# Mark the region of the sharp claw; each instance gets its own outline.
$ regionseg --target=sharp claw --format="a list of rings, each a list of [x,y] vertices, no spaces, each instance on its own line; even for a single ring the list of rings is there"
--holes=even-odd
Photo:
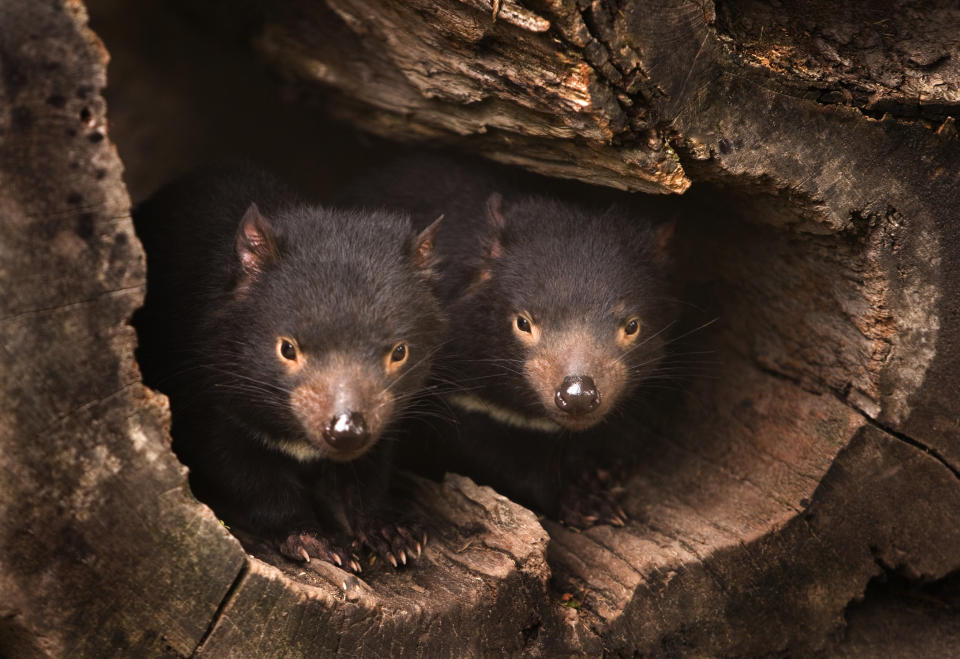
[[[627,514],[621,506],[617,506],[617,510],[618,516],[624,519],[624,520],[628,519],[629,516]]]
[[[425,547],[428,541],[428,535],[426,531],[424,531],[423,534],[423,538],[422,543]]]
[[[358,562],[351,560],[350,563],[350,567],[352,571],[356,573],[360,573],[362,572],[362,568]]]
[[[341,558],[338,553],[333,553],[332,555],[334,559],[334,561],[338,567],[342,567],[343,566],[343,562]]]
[[[400,560],[403,565],[407,565],[407,557],[405,551],[401,549],[398,553]]]
[[[309,563],[311,559],[308,553],[305,548],[301,547],[299,551],[305,562]]]
[[[421,555],[422,551],[422,546],[420,542],[416,542],[416,547],[417,557],[418,559]]]
[[[394,568],[398,568],[398,564],[397,560],[392,553],[388,553],[387,556],[388,561],[392,564]]]

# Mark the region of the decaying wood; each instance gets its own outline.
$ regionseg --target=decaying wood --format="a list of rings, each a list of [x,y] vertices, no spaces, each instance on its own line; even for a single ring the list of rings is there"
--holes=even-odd
[[[665,655],[800,654],[829,647],[848,621],[851,656],[877,647],[878,625],[907,620],[871,603],[869,583],[890,574],[910,583],[941,581],[960,567],[960,331],[954,305],[960,291],[960,254],[953,225],[960,202],[960,146],[956,131],[960,18],[948,3],[933,3],[927,15],[906,2],[866,6],[817,3],[802,10],[774,0],[651,3],[557,0],[293,0],[243,4],[256,8],[252,43],[305,96],[322,87],[327,110],[367,130],[396,139],[446,144],[545,173],[633,191],[678,193],[677,259],[683,297],[716,324],[690,339],[718,364],[709,376],[682,383],[684,392],[636,432],[643,464],[628,484],[629,525],[571,532],[455,475],[440,484],[417,481],[417,504],[436,518],[438,530],[421,564],[402,573],[372,568],[360,580],[328,565],[295,566],[267,555],[247,557],[206,508],[193,502],[166,439],[164,402],[139,384],[126,319],[142,299],[143,261],[130,224],[118,158],[104,132],[103,49],[88,30],[78,1],[37,5],[23,0],[10,4],[0,31],[0,209],[1,346],[0,454],[0,654],[285,655],[404,653],[438,655],[613,653]],[[950,641],[947,632],[931,638],[930,651]]]
[[[400,572],[368,566],[359,579],[333,566],[315,561],[306,567],[297,567],[277,556],[265,556],[273,565],[253,559],[197,655],[201,656],[311,655],[336,649],[346,655],[395,656],[402,655],[461,656],[465,654],[520,653],[536,644],[530,634],[541,626],[549,572],[546,562],[547,536],[532,513],[463,477],[449,476],[444,485],[421,481],[419,495],[428,519],[435,521],[433,538],[414,568]]]
[[[576,12],[564,11],[565,22],[556,23],[506,0],[496,22],[473,2],[366,3],[345,1],[289,3],[284,21],[268,23],[260,39],[261,49],[291,76],[335,85],[345,93],[341,116],[392,138],[459,135],[459,145],[509,163],[522,165],[546,174],[577,178],[622,189],[681,192],[690,186],[675,151],[658,136],[639,108],[629,116],[623,106],[637,104],[628,96],[654,94],[628,47],[623,54],[628,72],[620,76],[601,43],[593,38]],[[607,62],[600,71],[583,59],[585,51]],[[615,75],[624,86],[623,92],[608,84],[605,75]],[[352,29],[329,29],[332,24]]]
[[[82,4],[22,2],[6,3],[0,29],[0,67],[4,83],[0,91],[0,203],[3,231],[0,265],[0,342],[4,353],[0,373],[0,592],[0,655],[94,656],[112,650],[146,655],[187,654],[197,645],[243,562],[243,554],[208,511],[194,503],[184,485],[184,470],[168,449],[165,400],[142,387],[132,354],[136,337],[124,321],[141,302],[145,263],[129,217],[129,203],[121,179],[121,164],[107,138],[103,98],[105,49],[86,27]]]
[[[81,4],[24,2],[8,4],[0,30],[0,70],[4,84],[0,98],[0,200],[3,241],[0,245],[0,336],[3,356],[0,385],[0,656],[261,656],[265,653],[310,656],[339,647],[351,655],[365,645],[378,656],[387,648],[452,655],[500,651],[520,652],[536,638],[547,597],[546,535],[532,513],[462,478],[420,485],[421,500],[438,527],[418,567],[399,574],[367,566],[364,583],[331,566],[315,562],[300,569],[273,556],[281,570],[246,554],[208,509],[190,497],[183,468],[170,451],[166,400],[142,386],[133,357],[135,337],[126,320],[143,299],[144,259],[132,225],[118,157],[106,134],[103,88],[106,51],[87,27]]]
[[[794,5],[756,0],[732,2],[504,2],[527,13],[524,21],[494,20],[473,2],[292,1],[292,13],[268,12],[256,42],[266,57],[300,89],[333,86],[336,113],[377,134],[451,144],[550,174],[632,190],[682,192],[693,182],[677,239],[688,295],[720,318],[705,342],[721,362],[716,379],[691,383],[684,402],[641,434],[648,462],[631,483],[628,510],[636,521],[623,530],[600,527],[579,535],[549,523],[551,562],[557,582],[582,595],[579,639],[597,633],[604,647],[618,652],[747,653],[822,648],[871,579],[887,570],[935,580],[960,567],[957,532],[960,455],[957,390],[958,325],[951,304],[960,284],[953,225],[960,196],[960,148],[956,133],[960,15],[945,2],[921,10],[909,2],[878,6]]]

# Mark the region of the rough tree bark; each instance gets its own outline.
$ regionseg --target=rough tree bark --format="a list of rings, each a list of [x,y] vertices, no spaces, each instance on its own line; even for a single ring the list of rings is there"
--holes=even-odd
[[[486,0],[286,0],[282,3],[251,2],[256,48],[300,91],[319,89],[335,114],[383,136],[447,144],[546,173],[627,190],[681,194],[677,247],[687,296],[720,320],[698,345],[717,354],[715,378],[691,381],[680,401],[641,431],[644,463],[629,485],[629,526],[573,533],[461,478],[417,483],[418,502],[447,528],[414,571],[373,573],[361,582],[328,565],[302,569],[245,555],[208,510],[192,501],[166,441],[164,402],[139,384],[126,318],[141,300],[144,264],[130,225],[118,159],[103,132],[103,50],[88,30],[78,1],[6,4],[0,28],[0,206],[3,210],[0,402],[0,530],[0,653],[187,655],[440,654],[447,655],[589,653],[700,655],[806,652],[825,648],[871,580],[888,572],[921,584],[960,571],[960,326],[957,315],[960,252],[953,223],[960,203],[960,149],[954,119],[960,109],[960,14],[950,3],[807,3],[802,10],[777,1],[503,0],[498,11]],[[950,647],[943,626],[919,625],[931,647]],[[871,634],[861,630],[852,649],[871,647]],[[583,603],[579,610],[561,605],[565,591]],[[884,619],[867,607],[850,620]]]
[[[872,577],[888,569],[930,581],[960,568],[957,527],[960,466],[958,435],[955,209],[960,199],[960,153],[954,120],[960,105],[960,12],[950,3],[806,3],[801,7],[759,0],[665,3],[546,0],[489,4],[483,1],[409,2],[287,2],[287,12],[267,11],[258,47],[290,81],[302,87],[334,86],[336,112],[372,131],[395,138],[431,138],[542,172],[630,190],[680,193],[698,181],[706,209],[690,206],[678,238],[692,297],[712,301],[720,321],[712,342],[723,363],[718,379],[691,384],[686,406],[656,423],[658,433],[644,442],[649,461],[632,482],[629,510],[638,521],[623,530],[601,527],[579,535],[547,522],[554,579],[586,597],[578,618],[581,638],[595,634],[609,651],[743,653],[819,648]]]
[[[461,477],[416,486],[438,529],[422,561],[432,568],[393,575],[368,568],[366,584],[331,566],[315,563],[300,569],[271,556],[279,568],[247,555],[210,512],[190,496],[183,469],[169,448],[167,401],[142,386],[133,357],[135,337],[126,320],[143,299],[144,258],[133,232],[119,158],[106,135],[104,89],[106,50],[88,27],[81,2],[6,2],[0,22],[0,291],[0,393],[0,656],[261,656],[342,652],[459,654],[461,647],[521,652],[540,619],[539,603],[546,601],[546,535],[531,513]]]

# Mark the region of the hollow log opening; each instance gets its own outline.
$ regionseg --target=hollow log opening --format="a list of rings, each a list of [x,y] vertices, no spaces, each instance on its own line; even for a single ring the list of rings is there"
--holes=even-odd
[[[850,519],[820,515],[821,502],[841,455],[874,435],[880,410],[902,404],[916,389],[913,381],[887,385],[890,356],[905,341],[894,318],[931,317],[937,299],[922,295],[902,296],[897,290],[924,285],[895,277],[878,262],[878,250],[896,239],[896,212],[877,218],[852,217],[844,228],[827,227],[796,198],[786,201],[755,190],[748,194],[715,183],[689,193],[677,242],[687,301],[697,305],[697,315],[718,320],[685,342],[684,348],[707,353],[715,366],[676,385],[684,391],[667,413],[651,416],[652,428],[637,428],[637,448],[644,462],[630,486],[627,510],[634,520],[625,532],[605,526],[577,534],[549,521],[551,566],[563,589],[581,593],[586,604],[580,615],[614,639],[619,652],[639,647],[650,653],[674,643],[748,654],[772,647],[799,647],[804,643],[789,631],[796,624],[825,636],[837,622],[824,614],[824,598],[847,600],[862,588],[863,566],[841,554],[797,551],[802,543],[834,542]],[[912,368],[925,370],[930,354],[920,349]],[[733,620],[742,621],[743,629],[732,632]],[[937,247],[923,244],[922,254]],[[902,254],[911,263],[916,255]]]
[[[960,365],[956,302],[960,279],[953,210],[960,202],[960,155],[954,122],[960,102],[960,16],[950,5],[827,3],[800,10],[774,0],[657,3],[484,0],[309,0],[179,3],[90,0],[91,25],[112,57],[104,107],[102,65],[82,11],[25,7],[23,13],[70,47],[71,75],[93,80],[70,93],[14,66],[40,51],[0,38],[9,164],[28,156],[66,182],[41,185],[60,205],[27,204],[41,174],[0,167],[24,236],[43,230],[55,260],[21,261],[5,270],[37,283],[43,270],[81,274],[21,288],[0,309],[3,349],[86,336],[85,352],[109,342],[110,355],[74,371],[71,389],[48,386],[35,366],[14,358],[2,381],[10,401],[55,399],[52,416],[30,415],[31,407],[0,406],[25,437],[55,429],[56,466],[32,444],[9,453],[0,490],[19,502],[3,512],[5,566],[0,572],[0,654],[95,654],[108,648],[152,655],[347,654],[445,655],[610,653],[683,656],[862,651],[874,647],[891,619],[917,621],[922,634],[933,627],[918,606],[897,619],[897,593],[933,592],[951,607],[960,567]],[[607,188],[583,191],[675,216],[675,287],[687,310],[675,360],[696,370],[650,396],[644,424],[630,439],[641,459],[627,486],[628,525],[572,531],[456,474],[439,483],[409,476],[417,505],[439,529],[422,561],[406,570],[371,569],[359,579],[319,560],[301,567],[269,553],[248,557],[208,510],[186,497],[184,475],[164,440],[164,402],[136,382],[129,331],[121,320],[139,301],[102,292],[136,290],[145,283],[118,168],[134,203],[194,165],[226,157],[253,157],[321,200],[362,170],[425,143]],[[85,151],[35,137],[36,105],[71,126]],[[55,537],[65,554],[46,563],[31,553],[35,537]],[[73,301],[106,300],[72,318]],[[49,575],[33,596],[27,584],[40,573]],[[35,497],[38,479],[54,484]],[[70,422],[83,429],[71,444]]]

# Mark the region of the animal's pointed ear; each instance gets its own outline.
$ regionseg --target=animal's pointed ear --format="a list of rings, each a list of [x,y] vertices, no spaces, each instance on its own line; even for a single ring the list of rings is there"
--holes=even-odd
[[[470,283],[465,292],[468,297],[478,293],[493,277],[494,266],[492,262],[500,258],[503,253],[503,235],[506,224],[503,209],[503,196],[498,192],[492,192],[485,202],[485,213],[487,221],[487,231],[484,239],[485,243],[481,258],[478,262]]]
[[[672,219],[655,227],[653,235],[653,258],[656,263],[665,263],[670,261],[672,253],[671,245],[676,228],[676,220]]]
[[[240,285],[248,284],[255,279],[271,264],[276,260],[278,254],[276,234],[273,228],[267,219],[263,217],[255,203],[251,203],[244,214],[237,232],[236,241],[236,252],[241,268],[242,273]]]
[[[445,215],[442,214],[422,231],[416,238],[413,244],[412,251],[412,258],[415,268],[422,273],[431,276],[435,275],[434,270],[440,260],[439,254],[436,248],[436,239],[439,226]]]
[[[486,251],[486,254],[489,258],[496,259],[500,257],[502,253],[502,234],[506,224],[503,213],[503,198],[500,193],[494,192],[487,198],[485,209],[489,227],[490,229]]]

